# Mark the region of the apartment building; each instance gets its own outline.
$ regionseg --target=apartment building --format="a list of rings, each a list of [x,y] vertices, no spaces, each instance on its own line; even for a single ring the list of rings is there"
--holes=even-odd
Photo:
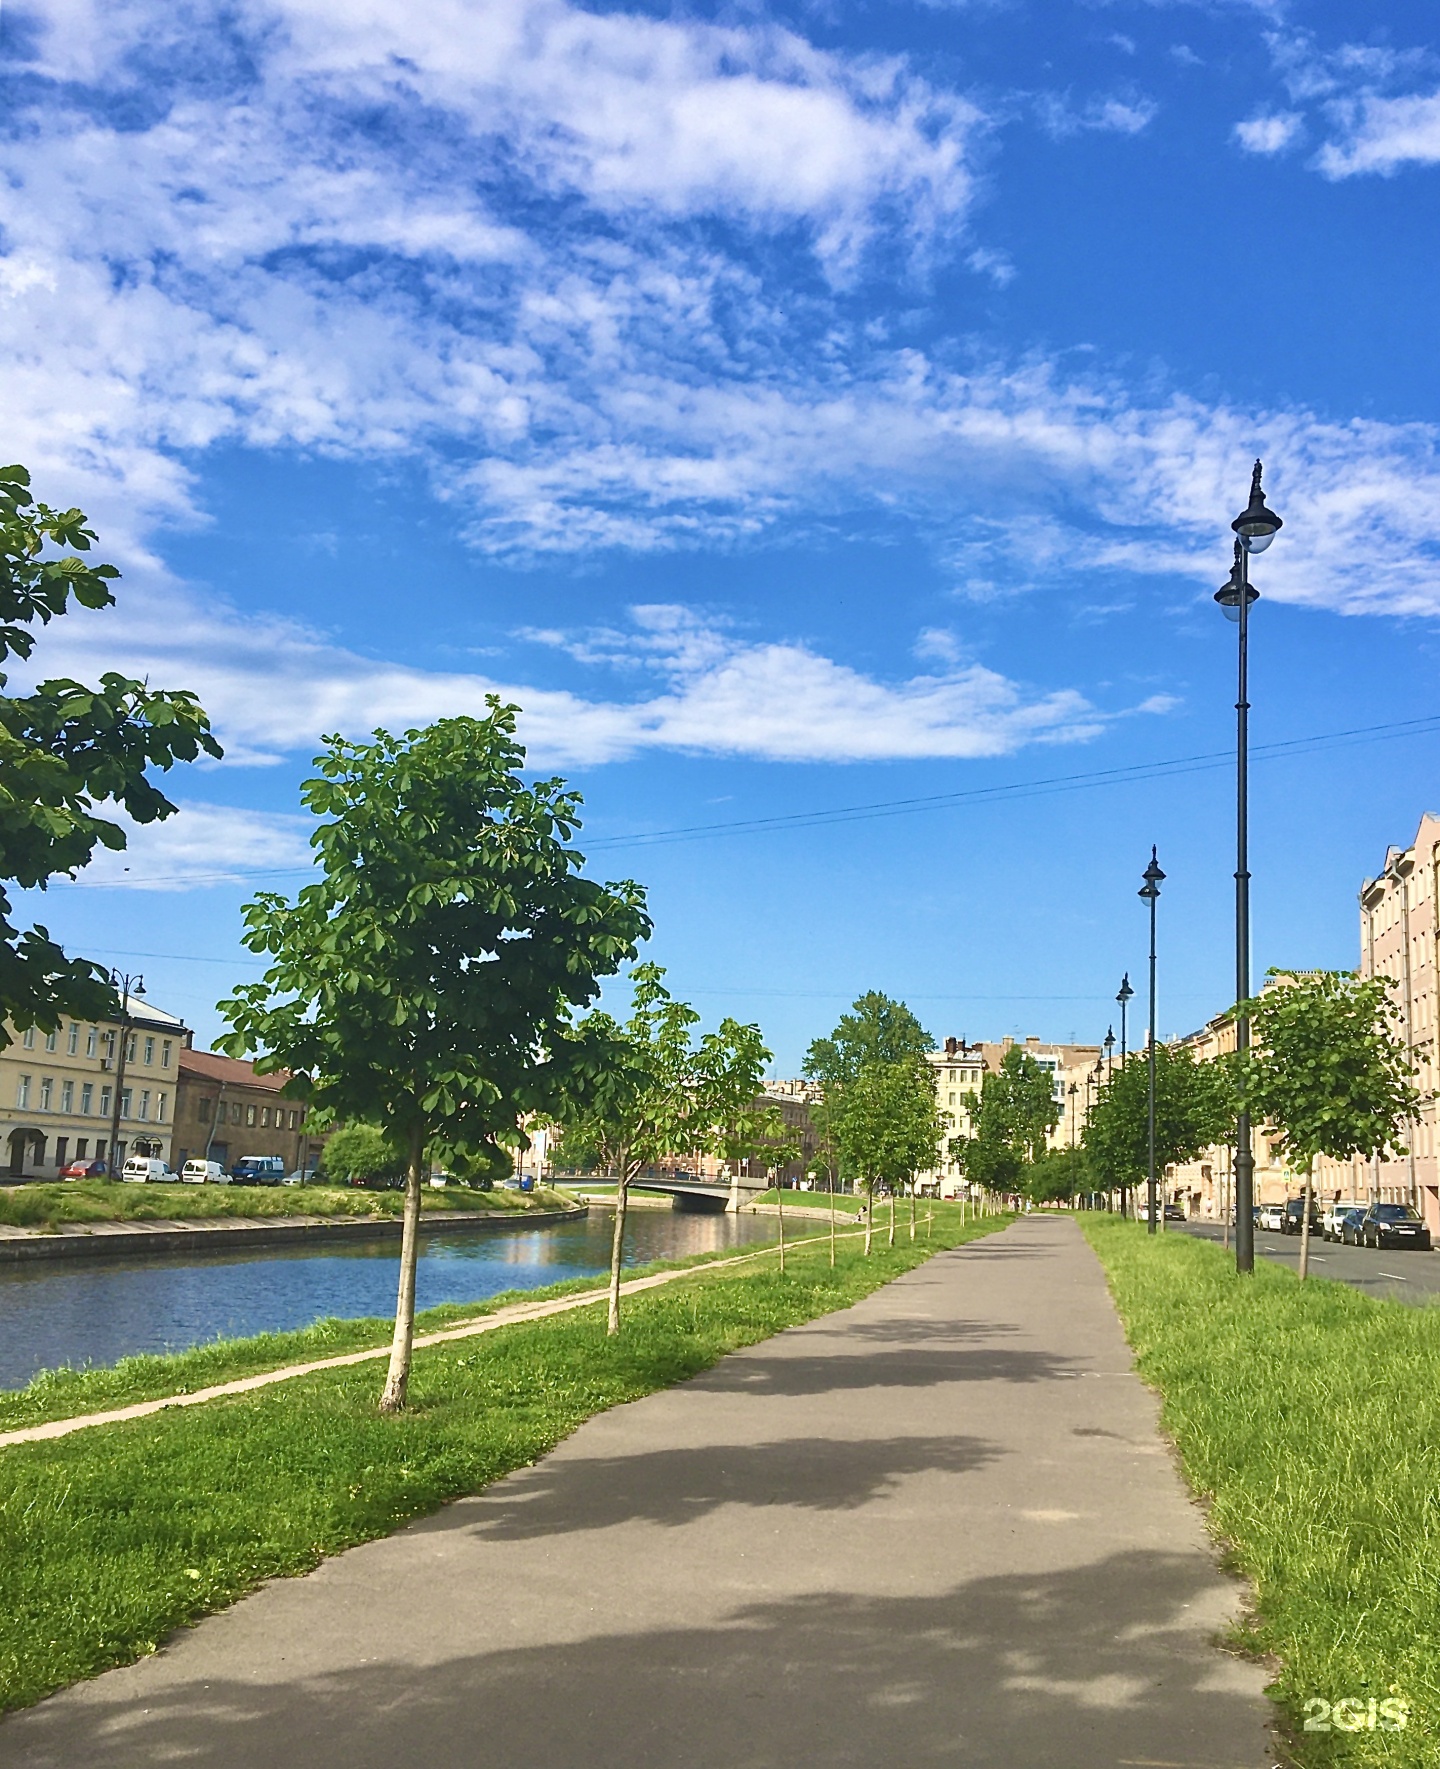
[[[212,1052],[187,1048],[180,1053],[173,1134],[176,1168],[189,1159],[210,1159],[229,1169],[244,1156],[278,1156],[290,1172],[313,1166],[325,1139],[307,1131],[304,1103],[282,1097],[286,1074],[256,1074],[253,1062],[234,1059]]]
[[[1416,1087],[1432,1096],[1440,1085],[1440,993],[1437,989],[1437,941],[1440,937],[1440,814],[1425,812],[1409,848],[1390,848],[1378,876],[1365,880],[1359,893],[1359,973],[1362,978],[1386,977],[1400,1035],[1410,1054]],[[1322,1198],[1341,1196],[1413,1203],[1436,1234],[1440,1234],[1440,1141],[1440,1113],[1433,1098],[1423,1108],[1405,1138],[1406,1149],[1385,1159],[1338,1161],[1322,1156],[1316,1166],[1316,1188]]]
[[[68,1019],[53,1033],[5,1027],[6,1045],[0,1052],[0,1147],[9,1179],[54,1179],[69,1162],[109,1160],[122,1027],[119,1021],[86,1022]],[[126,1040],[124,1074],[120,1084],[120,1132],[114,1154],[117,1167],[130,1152],[170,1159],[181,1056],[191,1044],[192,1034],[179,1018],[148,1002],[132,999],[123,1032]]]

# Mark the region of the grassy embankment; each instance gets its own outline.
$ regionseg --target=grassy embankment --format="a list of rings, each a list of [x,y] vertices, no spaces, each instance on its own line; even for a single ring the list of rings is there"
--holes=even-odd
[[[398,1217],[403,1209],[403,1193],[330,1185],[260,1187],[240,1185],[135,1184],[94,1180],[0,1187],[0,1224],[54,1230],[61,1224],[236,1218],[273,1219],[299,1215],[369,1219]],[[570,1206],[574,1200],[547,1189],[530,1193],[506,1190],[477,1191],[457,1184],[425,1189],[421,1196],[424,1210],[521,1211]]]
[[[1440,1313],[1367,1297],[1339,1283],[1313,1279],[1302,1287],[1289,1271],[1259,1259],[1253,1279],[1239,1279],[1223,1250],[1180,1233],[1151,1240],[1142,1228],[1097,1215],[1080,1219],[1107,1272],[1141,1372],[1163,1397],[1164,1419],[1193,1487],[1209,1501],[1211,1525],[1257,1590],[1257,1608],[1235,1643],[1283,1661],[1274,1692],[1295,1729],[1297,1759],[1307,1765],[1386,1765],[1388,1769],[1434,1769],[1440,1750]],[[1382,1700],[1397,1695],[1409,1705],[1405,1730],[1304,1731],[1304,1720],[1326,1717],[1311,1701]]]
[[[417,1353],[409,1410],[394,1419],[376,1413],[380,1373],[374,1365],[315,1374],[251,1394],[0,1452],[0,1706],[21,1706],[64,1684],[148,1653],[174,1629],[228,1604],[267,1578],[303,1573],[328,1554],[377,1536],[540,1457],[591,1415],[697,1374],[726,1353],[857,1300],[938,1250],[1004,1226],[1003,1217],[960,1227],[957,1210],[939,1208],[930,1247],[902,1242],[865,1260],[855,1240],[844,1241],[832,1272],[825,1243],[792,1249],[786,1278],[779,1277],[772,1258],[696,1272],[695,1278],[631,1299],[620,1339],[605,1338],[603,1305]],[[207,1348],[204,1381],[248,1370],[246,1344]],[[172,1392],[198,1380],[197,1353],[143,1362],[172,1367]]]

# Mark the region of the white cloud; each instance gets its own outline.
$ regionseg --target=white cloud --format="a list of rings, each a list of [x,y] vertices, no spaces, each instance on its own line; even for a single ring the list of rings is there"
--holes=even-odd
[[[1042,127],[1055,139],[1065,139],[1087,131],[1132,135],[1143,131],[1158,113],[1158,105],[1148,97],[1132,94],[1092,98],[1077,108],[1067,94],[1041,94],[1036,101],[1036,112]]]
[[[1336,179],[1367,173],[1391,174],[1407,164],[1426,165],[1440,164],[1440,91],[1432,94],[1387,98],[1368,93],[1335,108],[1341,127],[1338,139],[1326,143],[1318,155],[1318,166],[1327,176]]]
[[[1264,155],[1273,155],[1281,152],[1295,141],[1303,130],[1303,119],[1298,113],[1289,112],[1261,115],[1237,124],[1234,133],[1241,146],[1248,152]]]
[[[127,847],[118,853],[102,849],[74,881],[74,887],[170,891],[244,882],[258,875],[303,872],[314,862],[308,839],[313,823],[309,817],[266,813],[198,801],[184,801],[175,814],[159,822],[140,825],[118,810],[109,814],[126,832]]]
[[[359,736],[378,725],[397,730],[452,714],[481,714],[491,692],[522,707],[521,732],[533,766],[580,766],[621,761],[657,748],[773,760],[841,762],[899,758],[996,756],[1031,744],[1079,741],[1097,735],[1109,718],[1074,690],[1036,691],[952,654],[939,671],[887,682],[827,657],[804,640],[748,640],[691,610],[666,604],[636,607],[628,625],[583,632],[532,631],[524,635],[599,670],[628,666],[626,697],[593,696],[476,674],[430,671],[361,657],[292,622],[238,618],[175,589],[139,585],[119,611],[73,616],[44,636],[33,667],[88,676],[101,667],[148,668],[156,681],[182,681],[201,696],[234,763],[263,763],[312,749],[330,731]],[[189,847],[169,822],[142,839],[166,843],[196,869],[226,870],[234,852],[202,830]]]

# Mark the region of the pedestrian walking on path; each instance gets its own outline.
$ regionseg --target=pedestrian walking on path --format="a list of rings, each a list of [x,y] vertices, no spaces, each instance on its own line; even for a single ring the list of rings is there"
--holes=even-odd
[[[1261,1769],[1270,1763],[1264,1673],[1212,1644],[1239,1604],[1157,1430],[1157,1402],[1136,1376],[1098,1264],[1073,1223],[1039,1215],[927,1263],[851,1307],[731,1356],[697,1379],[595,1417],[543,1460],[393,1536],[339,1555],[305,1578],[277,1582],[172,1640],[155,1657],[104,1675],[0,1723],[0,1769],[145,1769],[169,1761],[211,1769],[814,1769],[814,1765],[951,1765],[979,1769],[1095,1769],[1161,1764],[1180,1769]]]

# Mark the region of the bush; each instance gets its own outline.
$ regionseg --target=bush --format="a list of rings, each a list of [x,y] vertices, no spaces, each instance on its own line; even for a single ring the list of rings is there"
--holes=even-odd
[[[321,1168],[328,1178],[344,1181],[352,1177],[370,1178],[399,1176],[404,1170],[404,1158],[379,1129],[371,1125],[358,1123],[341,1127],[330,1136],[320,1158]]]

